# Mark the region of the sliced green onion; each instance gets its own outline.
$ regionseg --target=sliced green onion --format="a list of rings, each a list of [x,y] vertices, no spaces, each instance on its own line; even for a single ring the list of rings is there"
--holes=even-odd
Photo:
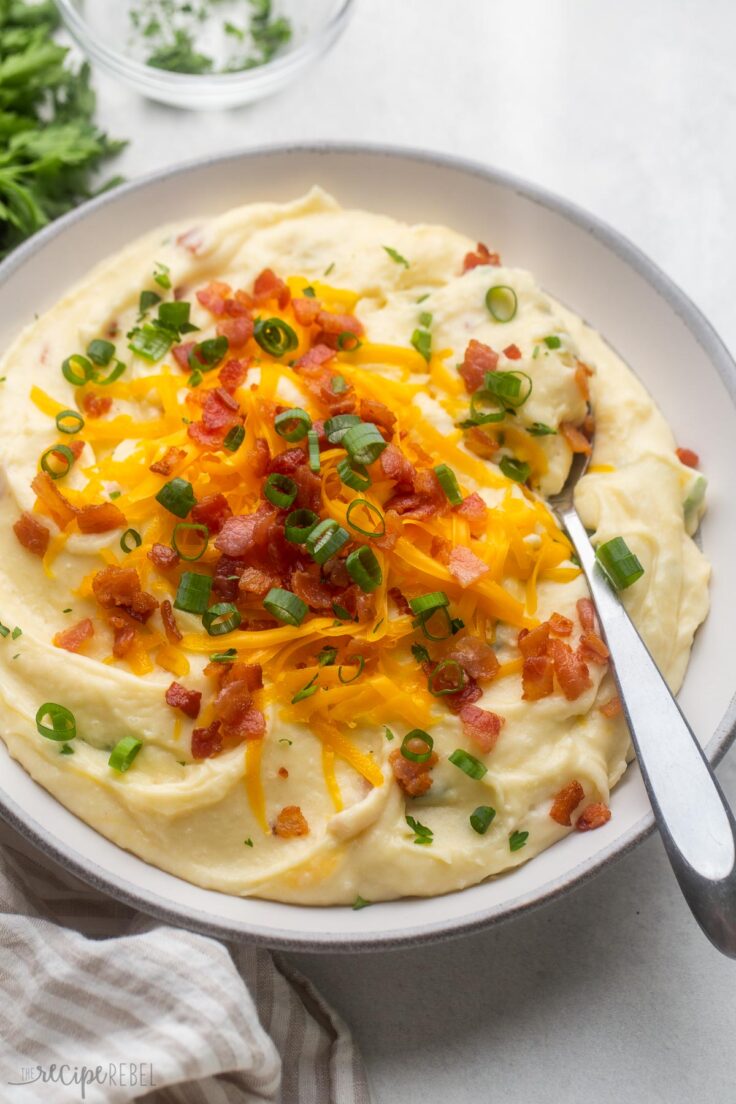
[[[127,736],[118,742],[113,749],[108,760],[108,765],[115,770],[121,773],[126,772],[131,766],[143,746],[140,740],[132,736]]]
[[[293,328],[281,319],[274,317],[269,319],[258,318],[255,323],[253,336],[260,347],[267,353],[276,358],[281,357],[297,348],[299,343],[297,335]]]
[[[490,826],[496,815],[496,810],[489,806],[478,806],[469,817],[470,824],[474,831],[480,835],[484,835]]]
[[[187,612],[201,615],[205,613],[208,607],[212,584],[212,577],[199,573],[183,572],[180,579],[174,604],[174,608]]]
[[[311,680],[291,698],[291,704],[295,704],[310,697],[317,692],[318,686],[316,685],[318,676],[316,673]]]
[[[59,480],[68,474],[72,467],[75,461],[75,456],[71,449],[64,445],[60,444],[53,446],[45,451],[42,455],[40,461],[40,467],[45,472],[54,480]],[[58,464],[62,465],[61,469],[52,466],[50,459],[52,456]]]
[[[388,742],[393,741],[395,737],[393,732],[388,726],[384,726],[385,730],[385,736]]]
[[[263,600],[263,607],[281,622],[294,626],[300,626],[308,611],[308,605],[297,596],[289,591],[279,588],[272,588]]]
[[[413,817],[407,814],[405,818],[408,825],[415,834],[414,844],[418,845],[431,845],[433,841],[433,830],[422,824]]]
[[[170,301],[161,303],[158,310],[158,319],[162,326],[169,328],[178,332],[187,327],[189,323],[190,315],[190,304],[185,301]]]
[[[161,302],[161,296],[153,290],[145,290],[140,293],[139,300],[139,315],[141,318],[157,304]]]
[[[153,276],[153,280],[161,287],[167,290],[171,288],[170,270],[169,267],[159,262],[156,262]]]
[[[123,552],[127,554],[133,551],[136,547],[140,547],[142,543],[142,538],[140,533],[136,530],[132,528],[127,528],[120,538],[120,545]]]
[[[455,619],[451,619],[447,607],[437,607],[417,617],[413,622],[413,627],[420,628],[426,638],[433,641],[441,641],[447,639],[462,627],[462,622],[456,623]],[[444,628],[442,632],[438,633],[431,631],[429,627],[438,615]]]
[[[344,667],[348,665],[340,665],[338,668],[338,677],[340,682],[347,685],[358,679],[362,673],[365,667],[365,657],[361,654],[354,656],[348,657],[357,661],[357,666],[355,672],[351,677],[345,678],[342,674]]]
[[[455,659],[444,659],[438,663],[428,680],[428,688],[430,693],[439,697],[457,693],[466,685],[465,673],[461,665]],[[442,686],[442,682],[449,677],[451,679],[450,684]]]
[[[106,340],[100,339],[94,339],[89,344],[86,351],[87,355],[94,364],[101,367],[105,367],[109,365],[115,353],[115,348],[114,344]]]
[[[358,336],[350,331],[344,331],[338,335],[336,343],[339,350],[350,352],[355,352],[363,345]],[[333,391],[335,390],[333,386]]]
[[[385,518],[379,509],[367,500],[362,498],[356,498],[349,504],[346,514],[346,520],[352,529],[370,539],[383,537],[386,532]],[[375,529],[367,529],[353,520],[353,514],[362,509],[367,513],[369,523],[375,523]]]
[[[436,610],[441,607],[445,607],[449,606],[449,599],[446,593],[441,591],[436,591],[415,597],[409,600],[409,604],[413,613],[418,616],[424,615]]]
[[[514,289],[506,285],[497,285],[490,288],[486,294],[485,299],[487,309],[496,322],[507,323],[514,318],[517,312],[518,302]]]
[[[528,429],[529,435],[537,437],[551,435],[556,435],[558,431],[554,428],[544,423],[538,422],[534,422]]]
[[[353,462],[366,465],[373,463],[387,447],[387,443],[376,426],[372,423],[363,423],[352,426],[342,438],[340,443],[350,456]]]
[[[55,418],[56,425],[59,432],[69,435],[73,435],[81,431],[84,427],[85,423],[84,419],[80,413],[73,410],[67,409],[58,413]]]
[[[372,593],[380,586],[383,578],[381,567],[375,554],[370,547],[364,545],[349,554],[345,562],[348,573],[351,577],[365,593]]]
[[[408,268],[410,265],[406,258],[401,255],[397,250],[389,246],[384,245],[383,248],[390,258],[396,263]]]
[[[418,643],[416,643],[411,646],[411,651],[418,664],[421,665],[425,663],[429,663],[431,661],[429,653],[425,647]]]
[[[326,646],[322,648],[317,657],[317,662],[320,667],[329,666],[333,666],[337,656],[337,648],[333,646]]]
[[[287,476],[279,473],[271,473],[263,484],[263,495],[271,503],[281,509],[287,509],[293,504],[298,492],[298,487],[294,480]]]
[[[528,479],[531,473],[531,468],[529,464],[512,457],[505,456],[500,459],[499,465],[501,472],[508,478],[519,483],[525,483]]]
[[[173,333],[147,323],[142,327],[138,327],[130,332],[128,348],[142,358],[152,363],[158,361],[167,353],[173,342]]]
[[[190,368],[204,372],[209,372],[218,366],[228,352],[229,344],[228,338],[223,335],[196,344],[189,354],[188,360]]]
[[[210,662],[217,663],[233,663],[237,658],[237,650],[234,648],[230,648],[223,652],[211,654],[209,657]]]
[[[223,447],[227,450],[234,453],[240,448],[245,438],[245,430],[242,425],[238,425],[229,430],[223,441]]]
[[[209,529],[205,524],[197,523],[178,522],[174,527],[170,544],[184,562],[196,562],[202,557],[207,549],[209,540]],[[180,546],[179,539],[183,540],[186,534],[199,534],[201,538],[201,546],[193,553],[189,553]]]
[[[442,463],[434,468],[435,473],[446,496],[450,503],[454,506],[461,505],[463,498],[455,474],[447,464]]]
[[[487,772],[487,768],[484,763],[462,749],[457,749],[448,757],[450,762],[461,770],[472,779],[477,780],[482,779]]]
[[[320,458],[319,439],[317,433],[314,429],[310,429],[307,434],[308,448],[308,460],[310,470],[314,473],[319,473],[320,469]]]
[[[411,338],[411,344],[415,349],[428,363],[431,359],[432,341],[432,336],[427,330],[419,329],[415,329]]]
[[[470,400],[470,425],[483,425],[503,421],[505,413],[501,400],[495,392],[486,388],[482,388],[473,393]]]
[[[0,634],[3,638],[7,638],[9,636],[11,631],[10,628],[0,623]]]
[[[424,311],[419,314],[419,322],[421,326],[427,329],[432,326],[433,317],[432,313]]]
[[[548,349],[553,350],[557,349],[561,347],[561,340],[559,336],[555,335],[549,335],[543,339],[544,343]]]
[[[343,621],[350,620],[354,620],[354,619],[351,613],[337,602],[333,600],[331,604],[333,612],[336,618]]]
[[[96,370],[94,376],[94,382],[101,386],[107,386],[113,383],[122,376],[126,369],[126,365],[121,361],[116,361],[110,370],[105,376]]]
[[[325,519],[314,527],[304,542],[307,550],[315,561],[319,564],[323,564],[340,550],[350,539],[349,534],[333,519]]]
[[[274,419],[274,428],[279,435],[290,443],[297,442],[307,435],[312,426],[312,422],[308,413],[300,408],[291,408],[276,415]]]
[[[626,589],[644,575],[644,568],[636,555],[631,551],[623,538],[618,536],[599,546],[596,550],[596,559],[616,589]]]
[[[509,843],[510,851],[514,852],[524,847],[529,836],[529,831],[514,831],[509,838]]]
[[[191,388],[197,388],[203,381],[204,377],[202,373],[199,369],[195,369],[188,378],[187,385]]]
[[[421,764],[428,762],[431,757],[433,749],[433,738],[427,733],[420,729],[413,729],[404,738],[400,747],[401,755],[408,760]],[[422,743],[427,750],[418,752],[411,749],[409,744],[415,741]]]
[[[240,613],[235,605],[228,602],[213,604],[202,616],[203,627],[210,636],[217,636],[226,634],[238,628],[242,619]]]
[[[94,377],[94,368],[92,362],[86,357],[79,354],[74,354],[62,362],[62,373],[65,379],[74,386],[82,386]]]
[[[372,902],[363,898],[361,895],[357,895],[355,900],[352,906],[352,910],[357,911],[370,906]]]
[[[171,513],[180,518],[185,518],[196,504],[196,498],[194,494],[192,484],[177,476],[172,480],[164,484],[156,496],[156,501]]]
[[[35,722],[39,734],[49,739],[61,742],[65,742],[77,736],[76,721],[72,712],[66,708],[56,703],[47,702],[41,706],[36,713]],[[50,725],[42,723],[46,717],[50,721]]]
[[[350,414],[342,414],[331,417],[324,422],[324,429],[326,437],[331,444],[340,444],[347,431],[354,426],[362,424],[362,419],[356,415]]]
[[[285,535],[287,540],[293,543],[300,544],[304,543],[317,525],[319,521],[318,515],[310,510],[300,508],[288,514],[285,520]]]
[[[302,296],[310,298],[315,298],[316,294],[314,288],[310,286],[302,288]]]
[[[371,484],[371,480],[367,470],[364,465],[353,464],[349,458],[345,457],[338,462],[337,467],[337,472],[342,482],[353,489],[360,491],[367,490]]]
[[[497,396],[506,406],[510,406],[516,409],[522,406],[530,397],[533,387],[533,382],[527,373],[518,370],[486,372],[483,387],[485,391],[489,391]]]
[[[65,755],[70,755],[74,754],[74,749],[70,744],[66,743],[60,748],[60,754]]]

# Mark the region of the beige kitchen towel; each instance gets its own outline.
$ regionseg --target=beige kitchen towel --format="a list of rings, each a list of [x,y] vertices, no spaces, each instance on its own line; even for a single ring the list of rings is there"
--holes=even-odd
[[[370,1104],[363,1066],[346,1026],[305,979],[281,957],[250,945],[230,944],[159,923],[96,892],[60,870],[0,821],[0,1101],[10,1104],[114,1104],[141,1099],[156,1104]]]

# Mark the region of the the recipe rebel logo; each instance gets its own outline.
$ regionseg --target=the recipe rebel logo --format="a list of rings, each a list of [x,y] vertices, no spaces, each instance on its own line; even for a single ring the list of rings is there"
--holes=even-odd
[[[149,1063],[131,1062],[116,1062],[95,1066],[63,1064],[52,1064],[48,1066],[34,1065],[23,1066],[19,1071],[19,1079],[9,1080],[7,1084],[21,1089],[25,1086],[45,1084],[53,1091],[54,1085],[78,1090],[78,1099],[83,1101],[87,1099],[87,1091],[91,1086],[133,1088],[147,1091],[156,1088],[153,1065]],[[13,1097],[20,1102],[24,1098],[21,1090]],[[64,1099],[72,1099],[71,1093]],[[49,1099],[59,1099],[57,1095]]]

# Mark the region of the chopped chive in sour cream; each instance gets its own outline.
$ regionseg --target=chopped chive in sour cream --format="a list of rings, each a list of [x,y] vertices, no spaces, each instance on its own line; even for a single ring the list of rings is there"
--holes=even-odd
[[[383,248],[388,255],[394,262],[403,266],[408,269],[410,265],[409,261],[395,249],[389,246],[384,245]]]

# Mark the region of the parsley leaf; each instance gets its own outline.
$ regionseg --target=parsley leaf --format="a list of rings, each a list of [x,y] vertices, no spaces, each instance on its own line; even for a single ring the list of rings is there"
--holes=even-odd
[[[401,255],[398,251],[389,246],[384,245],[383,248],[390,258],[396,263],[409,269],[410,265],[406,258]]]
[[[433,841],[433,831],[428,827],[423,825],[412,816],[406,815],[405,819],[408,825],[415,834],[414,843],[418,845],[431,845]]]

